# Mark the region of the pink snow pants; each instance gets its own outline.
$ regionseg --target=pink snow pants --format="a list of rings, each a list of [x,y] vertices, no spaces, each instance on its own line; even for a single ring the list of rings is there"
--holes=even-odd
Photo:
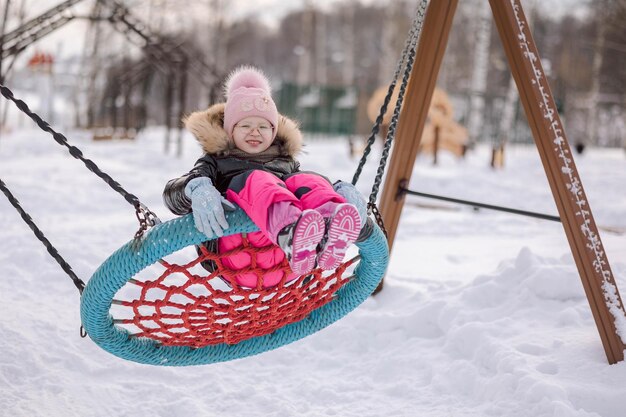
[[[254,170],[239,175],[232,180],[226,194],[227,199],[242,208],[255,224],[259,227],[260,231],[247,234],[247,238],[251,246],[258,247],[273,246],[276,242],[276,236],[282,228],[297,221],[302,211],[306,209],[316,209],[325,217],[332,215],[335,206],[346,201],[343,197],[336,193],[328,179],[318,174],[305,172],[292,174],[283,180],[266,171]],[[284,252],[277,246],[271,250],[257,255],[257,268],[269,269],[282,263],[285,257]],[[251,256],[243,251],[221,259],[225,267],[235,270],[249,267],[251,263]],[[218,240],[218,251],[222,253],[243,246],[243,237],[239,234],[223,237]],[[257,276],[254,272],[236,274],[235,279],[239,285],[253,288],[257,287]],[[264,288],[277,285],[283,277],[283,270],[262,274]],[[287,281],[298,277],[289,275]]]

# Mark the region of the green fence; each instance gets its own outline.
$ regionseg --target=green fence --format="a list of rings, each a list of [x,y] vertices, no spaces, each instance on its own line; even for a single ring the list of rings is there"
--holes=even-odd
[[[300,121],[302,131],[313,133],[344,134],[353,134],[355,130],[357,105],[357,90],[349,87],[334,87],[311,85],[306,86],[284,83],[276,95],[278,108],[281,113]]]

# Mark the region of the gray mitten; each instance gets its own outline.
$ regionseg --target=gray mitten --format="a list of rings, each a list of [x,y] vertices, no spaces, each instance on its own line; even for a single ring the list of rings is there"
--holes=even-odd
[[[234,210],[235,208],[233,204],[225,199],[213,185],[209,177],[199,177],[193,179],[188,182],[185,188],[185,195],[190,198],[192,211],[196,228],[201,232],[210,237],[214,235],[219,237],[223,236],[223,231],[229,227],[224,212],[224,208]]]

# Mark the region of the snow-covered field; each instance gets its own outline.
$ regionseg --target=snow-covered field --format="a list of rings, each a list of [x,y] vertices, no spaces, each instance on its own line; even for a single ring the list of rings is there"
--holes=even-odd
[[[176,368],[142,365],[118,359],[79,336],[79,297],[76,289],[3,196],[0,200],[0,335],[0,415],[13,416],[424,416],[588,416],[623,417],[626,413],[626,363],[608,364],[561,225],[556,223],[408,197],[383,292],[329,328],[289,346],[254,357],[214,365]],[[108,255],[131,238],[137,227],[133,208],[42,131],[20,130],[0,137],[0,176],[84,281]],[[553,214],[557,214],[537,152],[532,146],[509,147],[504,170],[494,171],[488,167],[488,149],[480,147],[461,161],[442,154],[439,165],[433,167],[428,157],[417,158],[411,189]],[[163,154],[162,130],[143,132],[135,141],[92,142],[87,133],[67,132],[69,140],[165,220],[173,217],[160,202],[164,182],[189,170],[200,150],[187,135],[183,159]],[[618,233],[626,229],[626,154],[621,149],[592,149],[575,159],[617,281],[626,296],[626,235]],[[344,139],[312,140],[301,160],[304,168],[323,172],[334,179],[350,180],[357,161],[349,158]],[[376,167],[377,147],[358,187],[368,194]]]

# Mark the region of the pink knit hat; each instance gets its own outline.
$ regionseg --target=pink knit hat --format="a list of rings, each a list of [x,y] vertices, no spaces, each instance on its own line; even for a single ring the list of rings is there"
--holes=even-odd
[[[269,82],[266,76],[259,70],[253,67],[248,66],[244,66],[236,69],[229,75],[225,83],[225,94],[227,99],[224,112],[224,128],[229,136],[232,136],[233,130],[236,123],[245,118],[251,116],[256,116],[261,117],[269,121],[273,127],[273,134],[272,138],[276,137],[278,120],[278,112],[275,104],[271,96],[271,90]]]

